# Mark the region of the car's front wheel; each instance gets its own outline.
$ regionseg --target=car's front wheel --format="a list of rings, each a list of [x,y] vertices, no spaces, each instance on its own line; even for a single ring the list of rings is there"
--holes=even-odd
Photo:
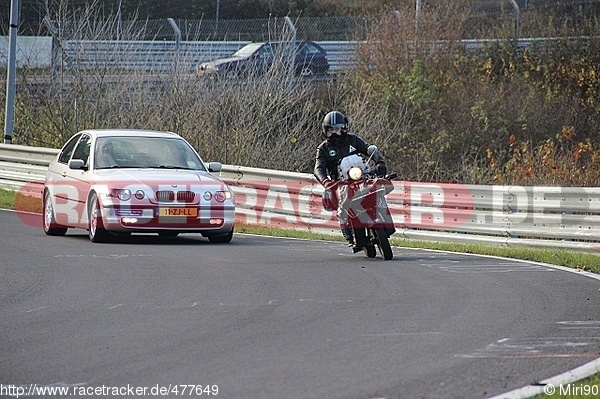
[[[89,223],[89,227],[88,232],[90,240],[95,243],[108,242],[110,235],[104,228],[99,201],[96,193],[94,193],[91,198],[89,204],[89,213],[88,217]]]
[[[228,80],[236,80],[240,78],[240,74],[238,71],[234,70],[229,70],[225,72],[225,78]]]
[[[57,224],[55,220],[55,216],[52,202],[50,196],[50,194],[47,190],[44,194],[43,207],[43,229],[46,235],[55,236],[61,236],[66,234],[67,228],[63,226]]]

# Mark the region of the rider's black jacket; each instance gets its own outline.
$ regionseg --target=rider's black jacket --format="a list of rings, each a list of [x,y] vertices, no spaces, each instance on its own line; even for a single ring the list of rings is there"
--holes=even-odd
[[[317,148],[314,171],[314,174],[320,183],[327,179],[335,180],[338,179],[338,172],[337,167],[339,160],[352,153],[358,153],[367,155],[367,148],[369,144],[359,137],[353,134],[345,134],[337,137],[333,136],[322,142]],[[377,164],[383,162],[383,158],[373,159]]]

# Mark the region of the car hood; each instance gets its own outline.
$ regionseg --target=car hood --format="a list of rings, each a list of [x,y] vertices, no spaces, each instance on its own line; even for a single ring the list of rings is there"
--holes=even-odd
[[[202,65],[207,65],[214,66],[218,67],[218,66],[237,62],[242,61],[247,59],[247,57],[230,57],[228,58],[224,58],[211,61],[203,63]]]
[[[224,184],[221,180],[208,172],[193,170],[171,169],[131,169],[104,169],[95,171],[96,181],[99,183],[120,182],[132,184],[138,183],[151,186],[169,184],[214,184]]]

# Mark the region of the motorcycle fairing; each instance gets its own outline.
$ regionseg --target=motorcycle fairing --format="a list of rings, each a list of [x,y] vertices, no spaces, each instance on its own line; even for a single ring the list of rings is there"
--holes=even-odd
[[[375,179],[343,183],[338,186],[337,194],[339,206],[338,211],[338,217],[342,227],[363,228],[384,228],[389,229],[394,227],[393,220],[386,201],[385,196],[395,189],[393,185],[389,180],[377,178]]]

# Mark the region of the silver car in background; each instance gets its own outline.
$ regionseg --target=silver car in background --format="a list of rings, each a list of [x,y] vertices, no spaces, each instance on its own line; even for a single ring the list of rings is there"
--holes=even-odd
[[[64,146],[55,160],[50,163],[45,182],[43,198],[43,230],[48,235],[65,235],[68,228],[87,228],[91,242],[105,242],[114,237],[138,233],[156,233],[165,237],[174,237],[181,233],[199,233],[213,243],[227,243],[232,240],[234,229],[234,196],[229,187],[212,173],[221,171],[221,164],[217,162],[205,163],[189,143],[175,133],[144,130],[85,130],[74,135]]]

